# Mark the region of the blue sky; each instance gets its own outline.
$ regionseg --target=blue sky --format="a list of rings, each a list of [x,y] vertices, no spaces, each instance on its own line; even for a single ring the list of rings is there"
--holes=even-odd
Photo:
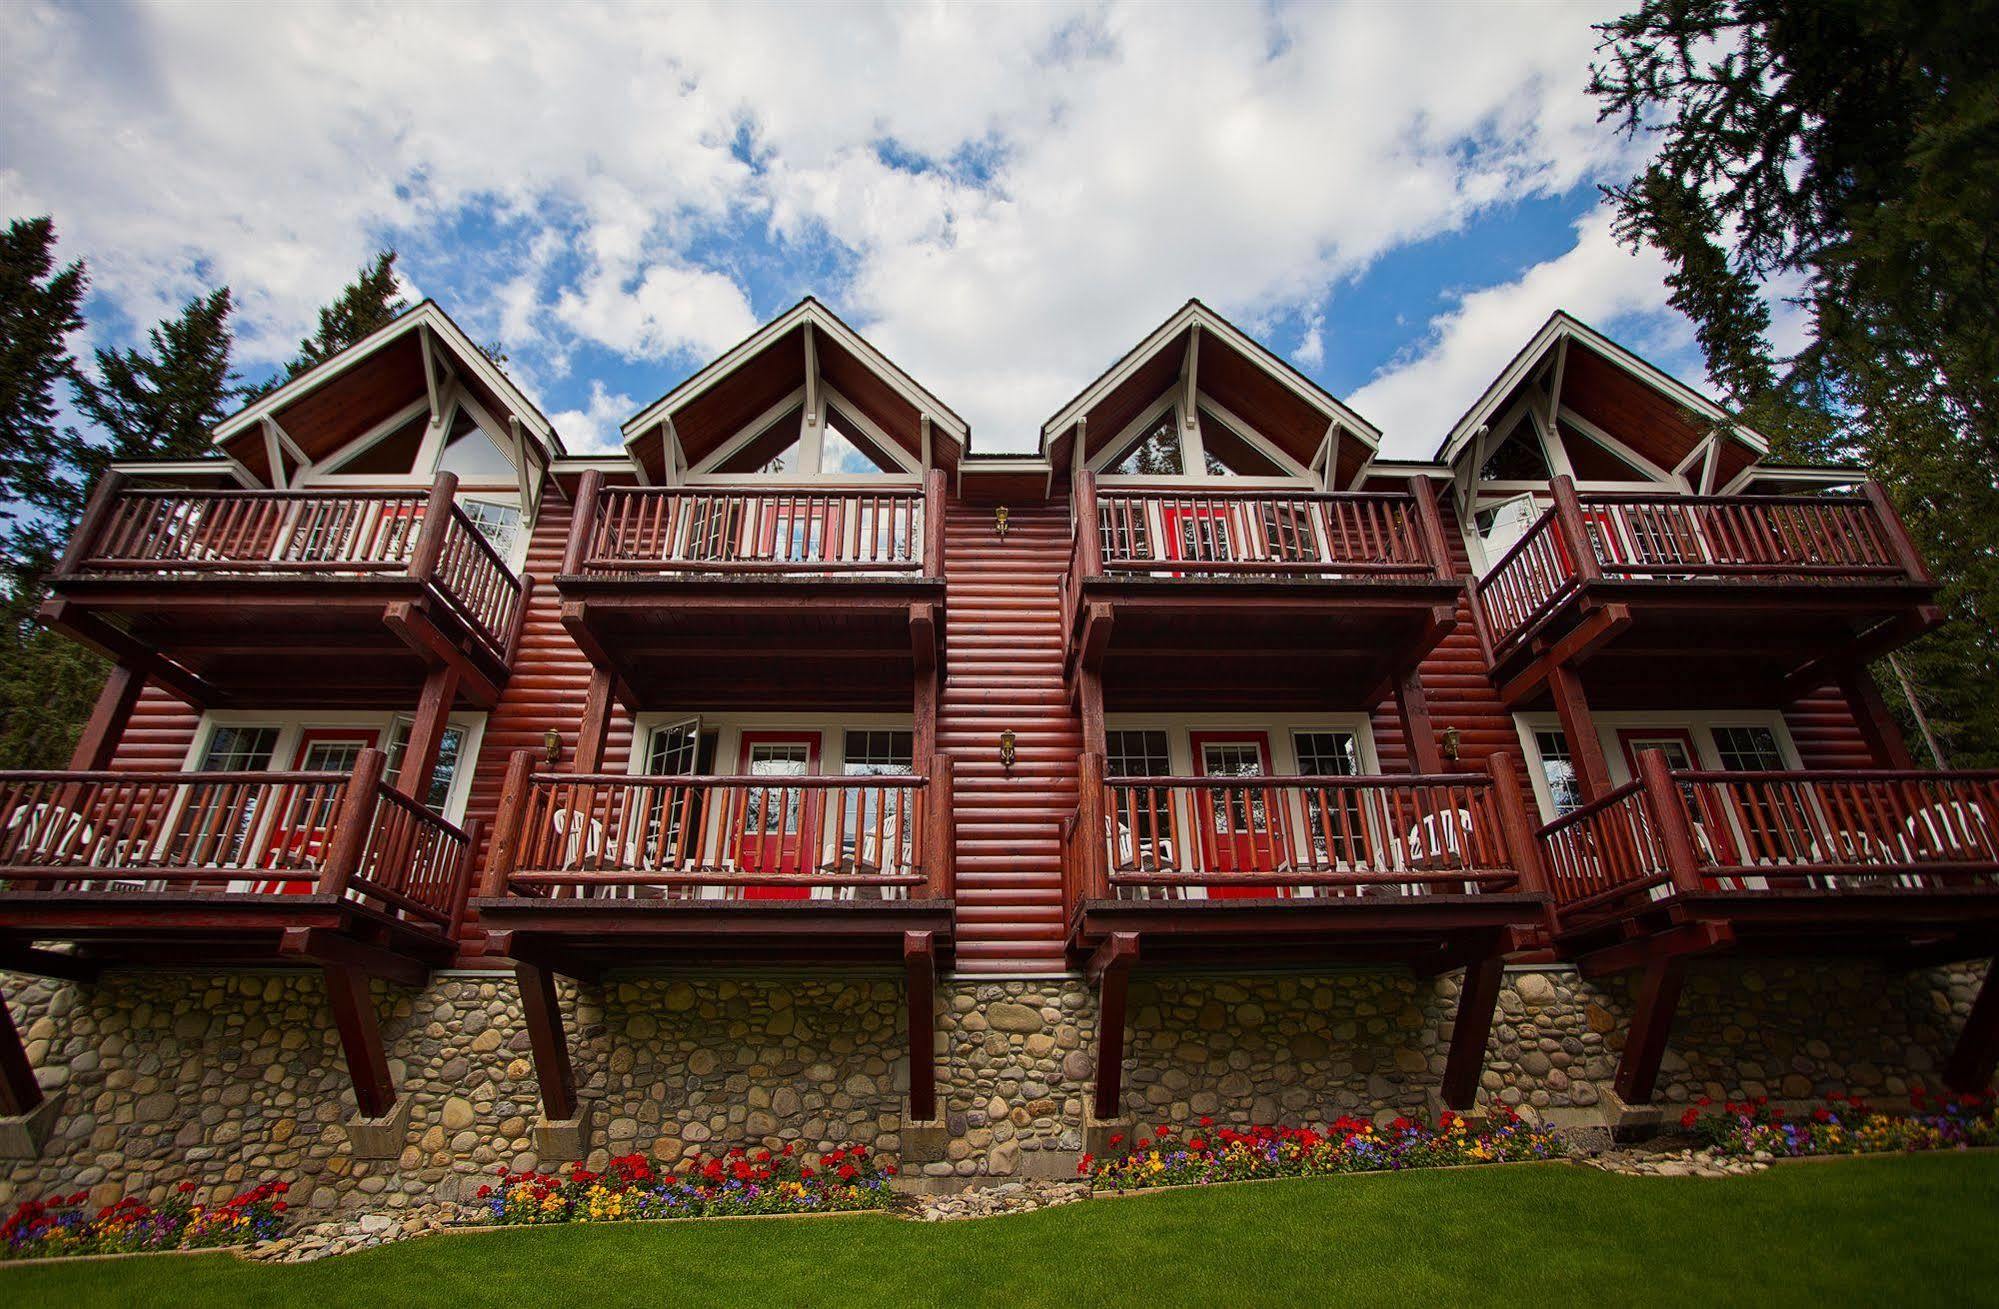
[[[0,203],[9,215],[48,212],[94,279],[88,344],[122,343],[208,285],[227,281],[240,303],[238,363],[253,377],[284,358],[322,304],[379,245],[398,248],[410,294],[436,296],[475,338],[504,348],[512,371],[579,451],[613,443],[618,423],[802,294],[818,294],[973,424],[976,449],[1030,449],[1044,417],[1190,295],[1217,307],[1385,429],[1389,455],[1423,455],[1549,312],[1563,306],[1694,380],[1700,373],[1686,324],[1667,308],[1657,260],[1616,246],[1595,187],[1630,175],[1642,148],[1600,127],[1584,84],[1605,4],[984,5],[483,6],[484,12],[372,5],[71,5],[32,0],[0,10],[0,115]]]

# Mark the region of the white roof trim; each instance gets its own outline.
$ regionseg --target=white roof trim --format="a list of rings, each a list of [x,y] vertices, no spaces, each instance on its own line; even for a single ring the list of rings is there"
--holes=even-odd
[[[535,432],[545,457],[561,452],[560,438],[535,405],[486,356],[433,300],[427,299],[374,332],[230,416],[215,427],[213,435],[217,443],[230,440],[331,379],[337,377],[410,332],[427,326],[456,357],[459,365],[485,383],[520,418]]]
[[[1378,448],[1382,431],[1292,369],[1268,349],[1246,335],[1198,301],[1190,301],[1042,426],[1043,443],[1071,427],[1107,394],[1119,386],[1183,331],[1197,325],[1225,342],[1332,421],[1338,422],[1372,448]]]
[[[1724,428],[1759,455],[1768,453],[1769,443],[1761,435],[1742,425],[1719,405],[1562,310],[1557,309],[1481,396],[1475,405],[1455,424],[1438,452],[1437,462],[1453,464],[1482,426],[1489,422],[1498,404],[1535,371],[1546,353],[1564,338],[1578,340],[1621,369]]]
[[[824,332],[889,384],[908,403],[957,440],[961,448],[969,448],[969,426],[933,394],[921,386],[814,298],[807,297],[786,313],[768,323],[620,426],[628,448],[653,427],[717,384],[801,323],[810,323],[815,332]]]

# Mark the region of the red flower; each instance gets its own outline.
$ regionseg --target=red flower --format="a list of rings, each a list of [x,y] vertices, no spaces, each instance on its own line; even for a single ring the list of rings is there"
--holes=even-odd
[[[184,1194],[191,1193],[196,1190],[195,1184],[190,1181],[184,1181],[178,1184],[177,1189],[179,1193]]]
[[[838,1175],[842,1181],[847,1181],[852,1179],[858,1171],[853,1164],[842,1164],[838,1170]]]
[[[475,1198],[483,1199],[489,1197],[492,1193],[493,1188],[489,1185],[481,1185],[477,1190]]]
[[[814,1170],[808,1166],[801,1166],[800,1172],[803,1179],[810,1180],[814,1175]]]
[[[1410,1130],[1413,1125],[1411,1121],[1407,1117],[1399,1116],[1393,1120],[1391,1125],[1394,1131],[1402,1132]]]
[[[1689,1108],[1681,1117],[1681,1125],[1683,1129],[1690,1129],[1695,1126],[1699,1116],[1698,1109]]]
[[[1201,1138],[1197,1137],[1189,1140],[1188,1147],[1191,1151],[1198,1152],[1204,1151],[1207,1147],[1206,1141]]]
[[[1126,1138],[1121,1132],[1113,1135],[1109,1138],[1109,1143],[1114,1146],[1122,1144]]]
[[[1213,1119],[1209,1116],[1204,1115],[1199,1120],[1200,1126],[1207,1128],[1213,1126]]]

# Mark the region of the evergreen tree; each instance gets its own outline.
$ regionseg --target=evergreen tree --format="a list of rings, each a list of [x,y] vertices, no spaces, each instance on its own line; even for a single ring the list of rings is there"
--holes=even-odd
[[[1636,11],[1608,25],[1592,84],[1605,116],[1627,133],[1656,133],[1661,144],[1649,168],[1626,186],[1611,189],[1622,238],[1655,246],[1670,260],[1672,303],[1693,319],[1715,383],[1786,458],[1856,458],[1887,486],[1940,579],[1951,626],[1911,649],[1906,660],[1954,765],[1999,764],[1999,320],[1992,314],[1999,274],[1999,1],[1645,0]],[[1810,328],[1807,347],[1788,361],[1771,357],[1764,293],[1773,285],[1792,289]]]
[[[393,249],[379,252],[356,276],[333,301],[320,309],[316,331],[300,342],[298,355],[286,364],[283,378],[276,378],[256,390],[261,394],[307,371],[392,321],[408,307],[400,293],[394,268],[398,255]]]
[[[57,384],[75,377],[75,366],[64,339],[83,325],[79,306],[88,281],[81,261],[57,270],[53,253],[56,237],[51,219],[43,217],[12,221],[0,236],[0,518],[11,559],[16,541],[46,550],[50,535],[38,519],[52,510],[59,511],[74,489],[61,477],[63,442],[57,426]]]
[[[78,407],[109,440],[99,460],[198,458],[212,453],[211,429],[227,415],[240,394],[230,363],[233,341],[229,319],[233,304],[227,287],[187,303],[179,317],[161,322],[149,331],[150,354],[138,349],[96,350],[96,377],[79,376],[76,385]]]

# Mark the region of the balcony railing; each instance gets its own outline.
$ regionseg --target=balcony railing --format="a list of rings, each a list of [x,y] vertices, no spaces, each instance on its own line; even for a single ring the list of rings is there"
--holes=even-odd
[[[1570,478],[1558,477],[1552,481],[1553,504],[1479,581],[1477,593],[1491,648],[1502,653],[1520,642],[1582,585],[1597,580],[1652,581],[1718,581],[1751,584],[1846,584],[1891,581],[1927,584],[1930,579],[1878,485],[1869,484],[1863,496],[1679,496],[1636,494],[1577,494]]]
[[[474,837],[396,791],[382,780],[385,756],[373,749],[362,751],[351,775],[331,772],[0,772],[0,896],[21,892],[118,894],[175,890],[274,900],[307,893],[345,897],[448,937],[455,930],[468,890]]]
[[[569,576],[634,579],[672,575],[782,574],[942,575],[943,473],[933,470],[923,487],[810,484],[765,488],[605,488],[595,471],[585,473],[563,573]]]
[[[1541,828],[1538,834],[1551,891],[1562,917],[1579,921],[1597,911],[1616,912],[1681,893],[1724,891],[1888,891],[1999,886],[1999,772],[1845,771],[1743,772],[1668,771],[1662,754],[1643,751],[1639,778]]]
[[[520,751],[510,764],[486,872],[484,895],[604,899],[947,899],[951,896],[950,760],[939,756],[928,774],[864,776],[649,776],[534,774],[532,756]]]
[[[1102,755],[1084,755],[1081,805],[1063,825],[1065,900],[1072,914],[1087,900],[1265,897],[1297,898],[1459,895],[1539,889],[1529,825],[1514,774],[1272,777],[1245,779],[1171,777],[1104,778]]]
[[[1343,580],[1428,579],[1450,581],[1455,575],[1435,502],[1426,482],[1416,478],[1410,492],[1325,493],[1284,490],[1194,490],[1178,488],[1100,488],[1094,474],[1083,473],[1075,489],[1077,531],[1062,589],[1064,613],[1072,616],[1085,578],[1118,576]]]
[[[67,577],[175,578],[222,577],[406,578],[425,584],[497,659],[508,659],[517,630],[523,585],[464,511],[454,503],[457,477],[445,472],[427,489],[390,491],[248,491],[164,490],[133,488],[116,472],[106,474],[54,578],[58,584]]]

